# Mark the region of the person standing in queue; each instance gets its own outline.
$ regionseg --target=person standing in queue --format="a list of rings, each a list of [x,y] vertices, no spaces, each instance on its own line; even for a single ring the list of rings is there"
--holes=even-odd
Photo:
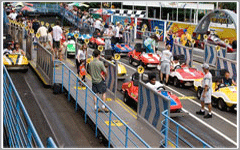
[[[192,38],[191,36],[187,31],[187,29],[185,29],[184,28],[183,33],[180,40],[183,46],[191,46],[191,42]]]
[[[155,53],[158,42],[158,38],[157,35],[153,34],[155,35],[152,35],[145,40],[143,45],[146,49],[146,53]]]
[[[166,76],[166,80],[165,81],[166,85],[168,85],[169,75],[170,73],[171,63],[173,63],[173,57],[171,51],[170,53],[171,46],[169,45],[167,45],[167,50],[163,50],[162,53],[161,60],[160,58],[161,71],[160,78],[160,82],[163,83],[163,74],[167,75]]]
[[[203,90],[201,96],[200,101],[201,99],[201,108],[200,110],[196,112],[196,114],[201,115],[205,115],[204,118],[212,118],[211,110],[212,108],[211,102],[212,88],[212,75],[209,71],[209,65],[205,63],[202,66],[202,68],[204,72],[205,75],[204,76],[202,83]],[[209,112],[206,116],[205,113],[204,107],[206,103],[208,106]]]
[[[84,64],[85,69],[86,68],[85,63],[86,65],[87,51],[87,45],[85,42],[78,51],[76,57],[76,61],[77,73],[79,76],[80,70],[80,64]]]
[[[105,30],[105,33],[104,31],[103,36],[106,36],[105,41],[105,49],[107,50],[111,49],[111,38],[114,34],[112,25],[109,25],[109,28]]]
[[[90,62],[89,67],[89,73],[92,79],[92,91],[97,94],[102,94],[102,98],[105,103],[106,101],[106,92],[107,86],[106,88],[105,76],[103,79],[102,74],[103,71],[106,76],[107,72],[107,71],[103,63],[99,60],[100,56],[100,51],[98,50],[94,50],[93,53],[93,57],[94,57],[93,61]],[[95,111],[97,108],[97,104],[96,106],[97,100],[97,99],[94,95],[94,99]],[[106,112],[110,111],[106,108],[105,109],[105,105],[102,105],[102,109]]]
[[[60,26],[60,21],[56,21],[56,24],[53,28],[53,48],[55,53],[55,57],[60,58],[56,56],[58,56],[59,55],[60,57],[60,52],[61,54],[60,49],[60,41],[62,37],[61,36],[63,32],[61,27]]]
[[[165,43],[166,46],[169,45],[171,46],[171,48],[170,52],[172,52],[173,42],[173,33],[172,29],[169,29],[167,36],[165,42],[166,40],[166,45]]]

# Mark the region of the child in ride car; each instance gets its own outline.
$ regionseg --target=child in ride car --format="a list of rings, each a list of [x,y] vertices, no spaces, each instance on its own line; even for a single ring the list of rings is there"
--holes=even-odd
[[[179,58],[176,54],[173,58],[174,59],[172,65],[171,66],[171,70],[174,70],[176,66],[180,65]]]
[[[79,73],[79,77],[82,81],[86,82],[85,77],[86,75],[85,62],[84,60],[80,60]],[[82,86],[85,86],[80,82],[78,83]]]

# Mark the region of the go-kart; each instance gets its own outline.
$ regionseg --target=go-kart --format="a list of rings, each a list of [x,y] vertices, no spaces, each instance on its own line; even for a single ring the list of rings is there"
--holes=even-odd
[[[118,62],[118,72],[117,77],[119,80],[123,80],[126,79],[127,75],[127,71],[124,65],[122,64],[120,63],[122,62]],[[110,62],[115,64],[115,62],[116,61],[112,60],[112,56],[110,57],[105,57],[105,59],[110,61],[112,61]],[[87,66],[88,68],[88,64],[93,60],[93,57],[91,57],[87,59]],[[106,51],[107,53],[109,52],[107,51]]]
[[[205,42],[213,45],[219,45],[221,47],[226,48],[227,46],[227,51],[228,53],[235,52],[236,50],[236,45],[234,48],[233,44],[234,46],[234,41],[231,46],[231,44],[227,44],[222,40],[220,39],[218,35],[213,32],[210,34],[209,34],[206,40],[196,40],[196,46],[201,47],[203,50],[204,48]]]
[[[76,45],[74,40],[73,40],[71,37],[69,41],[68,39],[67,50],[66,54],[67,52],[67,57],[71,55],[71,56],[75,56],[76,51],[75,50],[75,45]]]
[[[97,46],[101,46],[99,45],[104,46],[105,45],[104,38],[96,37],[92,36],[89,40],[89,46],[96,49],[99,47]]]
[[[90,34],[79,34],[78,41],[82,44],[83,44],[85,39],[89,39],[93,36]]]
[[[217,81],[219,81],[223,78],[224,72],[226,70],[210,70],[210,73],[211,71],[213,77],[212,80],[212,97],[212,104],[214,107],[218,107],[221,110],[228,110],[235,109],[236,111],[237,101],[237,86],[227,86],[224,84],[220,83],[217,89],[217,85]],[[202,86],[202,79],[201,79],[194,81],[194,88],[197,92],[197,97],[200,99],[203,89]]]
[[[146,68],[146,67],[151,68],[156,68],[160,61],[160,57],[159,54],[147,53],[145,53],[145,49],[140,47],[142,46],[139,44],[141,43],[137,43],[134,48],[134,50],[128,53],[129,59],[129,63],[132,64],[134,63],[132,62],[136,62],[138,67],[140,65],[142,66]]]
[[[123,83],[122,86],[122,90],[124,94],[124,99],[122,100],[126,103],[127,101],[132,99],[133,100],[136,102],[138,102],[138,91],[139,75],[140,74],[136,73],[132,75],[132,80],[129,82]],[[159,93],[171,101],[170,104],[170,112],[172,113],[176,113],[181,111],[182,107],[182,106],[181,102],[177,96],[168,91],[166,91],[164,87],[158,87],[157,89]],[[143,82],[145,82],[144,80]]]
[[[24,55],[18,54],[7,54],[3,55],[3,64],[6,66],[7,70],[22,70],[23,72],[27,72],[28,70],[28,64],[29,64],[28,60]]]
[[[113,49],[115,53],[128,53],[134,50],[134,47],[132,46],[130,46],[126,44],[120,44],[116,43],[118,44],[112,44],[112,49]]]

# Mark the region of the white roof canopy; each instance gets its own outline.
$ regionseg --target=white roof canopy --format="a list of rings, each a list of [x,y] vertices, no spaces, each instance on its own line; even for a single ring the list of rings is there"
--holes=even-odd
[[[179,3],[175,2],[167,2],[151,1],[125,1],[124,0],[123,5],[134,6],[142,6],[147,7],[145,6],[152,7],[159,7],[174,8],[178,8],[191,9],[195,9],[210,10],[214,10],[214,4],[197,4],[196,2],[194,3],[189,3],[177,2]]]

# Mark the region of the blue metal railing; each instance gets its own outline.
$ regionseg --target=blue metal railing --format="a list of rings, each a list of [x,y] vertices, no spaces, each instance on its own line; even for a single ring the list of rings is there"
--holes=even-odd
[[[77,103],[85,112],[85,123],[87,120],[87,116],[89,116],[95,124],[95,135],[97,138],[99,128],[108,140],[108,148],[111,144],[115,147],[145,147],[150,148],[150,146],[138,135],[112,110],[109,106],[104,103],[102,99],[97,96],[73,71],[61,61],[55,60],[54,63],[54,70],[53,83],[62,83],[62,92],[64,87],[67,91],[67,95],[69,101],[70,96],[75,97],[76,103],[75,110],[77,110]],[[104,112],[99,114],[98,109],[103,109],[97,105],[102,104],[109,110],[109,114]],[[81,93],[78,89],[78,81],[86,87],[85,91]],[[58,63],[63,68],[57,72],[55,65]],[[97,101],[96,102],[97,109],[94,109],[94,102],[93,97],[96,97]],[[121,126],[118,125],[120,122]],[[108,124],[105,122],[108,121]],[[73,88],[75,85],[75,89]],[[135,143],[138,142],[138,144]]]
[[[33,8],[36,9],[36,13],[59,13],[60,9],[58,4],[35,4],[34,3]]]
[[[164,140],[161,141],[161,143],[164,147],[168,147],[168,143],[169,141],[175,146],[178,148],[179,148],[179,142],[181,141],[188,146],[192,148],[194,148],[194,146],[188,141],[183,137],[179,135],[180,130],[181,131],[184,132],[192,137],[191,140],[195,140],[194,143],[194,144],[199,143],[201,144],[203,148],[212,148],[211,146],[197,136],[193,133],[178,123],[168,116],[168,110],[164,111],[163,110],[162,115],[166,118],[161,122],[164,128],[161,132],[164,136]],[[175,127],[176,129],[176,131],[175,131],[169,127],[170,122],[171,123],[173,124],[172,128]],[[173,140],[174,136],[176,138],[175,141]],[[170,134],[168,133],[171,133],[172,136],[171,137],[169,136]]]
[[[8,139],[8,143],[9,147],[14,148],[31,148],[33,147],[44,148],[43,144],[32,122],[16,89],[9,75],[5,66],[3,66],[3,123]],[[52,139],[48,141],[49,145],[54,145],[56,146]]]

